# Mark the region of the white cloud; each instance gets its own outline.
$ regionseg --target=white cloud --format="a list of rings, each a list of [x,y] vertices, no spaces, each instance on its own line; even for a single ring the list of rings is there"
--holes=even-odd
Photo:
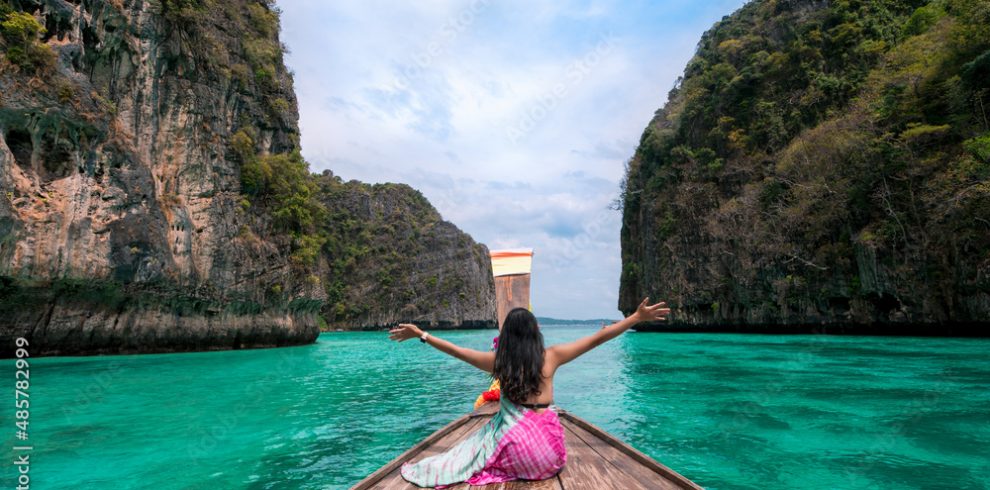
[[[607,208],[617,195],[624,162],[633,152],[642,131],[692,54],[700,34],[714,21],[742,4],[742,0],[644,2],[592,1],[536,2],[481,0],[436,0],[408,3],[283,0],[283,40],[291,49],[286,61],[294,72],[300,109],[303,153],[317,172],[328,167],[343,178],[375,182],[405,182],[422,191],[443,216],[491,248],[530,246],[535,248],[533,301],[537,314],[567,318],[617,317],[620,214]]]

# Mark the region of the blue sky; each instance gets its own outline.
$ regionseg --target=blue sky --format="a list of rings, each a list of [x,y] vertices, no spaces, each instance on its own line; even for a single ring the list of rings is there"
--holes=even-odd
[[[625,163],[633,153],[640,135],[693,54],[699,38],[714,22],[742,6],[742,0],[597,1],[423,0],[417,2],[282,0],[282,40],[288,47],[287,65],[294,73],[299,105],[303,153],[315,172],[329,169],[346,180],[406,183],[420,190],[444,217],[490,248],[534,247],[532,302],[536,315],[563,318],[618,318],[617,302],[620,268],[620,212],[608,208],[618,194]]]

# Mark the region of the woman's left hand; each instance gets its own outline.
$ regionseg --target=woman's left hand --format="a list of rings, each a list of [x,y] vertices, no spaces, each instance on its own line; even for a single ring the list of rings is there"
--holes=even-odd
[[[395,328],[389,330],[389,339],[401,342],[409,339],[421,337],[423,333],[415,324],[400,324]]]
[[[662,301],[653,305],[648,305],[649,299],[647,296],[641,303],[634,314],[637,318],[637,322],[652,321],[665,321],[671,312],[666,303]]]

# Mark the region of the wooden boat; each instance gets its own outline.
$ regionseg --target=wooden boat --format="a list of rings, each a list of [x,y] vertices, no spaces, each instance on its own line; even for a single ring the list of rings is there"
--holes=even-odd
[[[530,283],[533,249],[506,249],[490,251],[490,255],[496,291],[496,311],[499,330],[508,312],[517,307],[530,308]]]
[[[563,410],[558,411],[565,433],[565,442],[568,458],[565,467],[555,477],[540,481],[518,481],[480,486],[470,486],[464,483],[449,488],[458,490],[475,489],[540,489],[544,490],[605,489],[639,490],[656,489],[697,489],[701,488],[679,474],[624,443],[592,424]],[[352,490],[380,489],[403,490],[419,488],[403,479],[399,471],[402,464],[409,461],[415,461],[446,451],[482,427],[498,409],[498,403],[484,403],[480,396],[476,410],[455,420],[437,431],[355,485]],[[500,328],[508,312],[517,307],[530,308],[530,277],[533,249],[493,250],[491,256],[496,289],[497,319]]]
[[[626,444],[594,425],[562,409],[559,415],[565,430],[565,441],[568,459],[564,468],[554,478],[538,481],[518,481],[480,486],[472,486],[462,483],[448,488],[456,490],[487,490],[504,489],[522,490],[537,489],[544,490],[605,489],[640,490],[655,489],[702,489],[681,475]],[[399,471],[402,463],[442,453],[452,447],[485,424],[497,410],[497,403],[488,403],[473,412],[461,417],[438,430],[354,486],[352,490],[384,489],[393,490],[410,490],[420,488],[403,479]]]

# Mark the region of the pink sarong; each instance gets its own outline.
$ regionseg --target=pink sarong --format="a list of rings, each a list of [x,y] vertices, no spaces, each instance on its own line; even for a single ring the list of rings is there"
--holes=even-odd
[[[541,413],[518,406],[504,398],[500,402],[500,409],[482,428],[446,452],[417,462],[404,464],[400,470],[403,477],[408,481],[422,487],[434,486],[440,488],[462,482],[478,485],[516,480],[540,480],[552,477],[560,471],[566,462],[564,431],[557,413],[551,408]]]

